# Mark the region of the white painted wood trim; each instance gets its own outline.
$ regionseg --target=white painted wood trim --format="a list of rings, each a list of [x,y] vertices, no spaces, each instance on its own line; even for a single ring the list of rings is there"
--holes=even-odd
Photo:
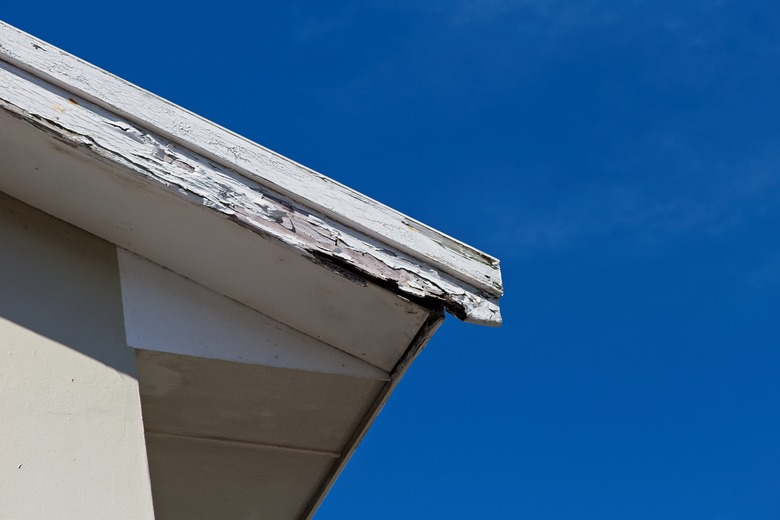
[[[206,206],[216,218],[227,219],[263,237],[278,241],[305,257],[330,269],[356,274],[416,301],[434,306],[443,305],[459,318],[475,323],[497,326],[501,321],[497,298],[386,244],[363,234],[235,172],[105,109],[0,60],[0,108],[17,118],[88,156],[111,166],[114,173],[143,182],[149,189],[168,193],[190,204]],[[73,190],[89,190],[84,186],[74,186]],[[138,212],[147,212],[149,208],[138,208]]]
[[[127,344],[134,348],[250,364],[389,381],[389,374],[374,365],[304,334],[250,308],[121,248],[117,249]]]
[[[482,292],[489,298],[497,299],[504,293],[498,260],[427,226],[337,182],[217,125],[0,21],[0,58],[48,82],[114,113],[144,133],[154,133],[174,144],[201,155],[332,219],[335,223],[358,231],[428,265]]]

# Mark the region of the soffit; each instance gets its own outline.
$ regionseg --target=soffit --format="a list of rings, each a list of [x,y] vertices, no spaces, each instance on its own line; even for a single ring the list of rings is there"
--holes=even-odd
[[[279,240],[313,260],[324,260],[361,274],[409,297],[441,303],[459,317],[472,322],[494,325],[501,322],[497,302],[502,293],[498,261],[310,170],[234,134],[7,25],[0,23],[0,60],[6,61],[0,74],[3,108],[72,146],[79,147],[98,160],[126,168],[129,175],[196,205],[202,205],[256,233]]]
[[[156,520],[207,520],[237,518],[265,518],[281,520],[291,520],[304,517],[307,504],[334,464],[334,458],[325,455],[203,439],[147,434],[147,443]]]
[[[429,314],[428,310],[370,282],[323,266],[308,259],[279,241],[267,239],[225,218],[217,218],[205,206],[191,204],[169,193],[151,189],[133,177],[120,174],[114,166],[97,160],[0,109],[0,190],[165,267],[218,293],[259,311],[318,340],[364,359],[371,356],[365,346],[372,346],[379,357],[371,361],[388,372],[409,344]]]

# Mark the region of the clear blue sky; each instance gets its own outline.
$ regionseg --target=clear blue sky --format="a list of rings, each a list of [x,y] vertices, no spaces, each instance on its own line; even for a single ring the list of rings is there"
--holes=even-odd
[[[780,4],[773,1],[448,0],[260,3],[151,1],[4,2],[0,18],[502,259],[507,296],[502,301],[505,325],[498,330],[464,325],[451,317],[412,367],[320,510],[317,519],[477,518],[560,519],[778,519],[780,511]]]

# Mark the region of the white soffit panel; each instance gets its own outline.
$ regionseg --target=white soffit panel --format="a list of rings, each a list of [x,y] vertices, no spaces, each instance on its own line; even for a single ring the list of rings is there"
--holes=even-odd
[[[153,493],[157,520],[179,520],[258,519],[291,520],[303,518],[308,501],[317,491],[322,480],[332,468],[334,460],[326,455],[275,449],[260,445],[249,447],[240,443],[216,442],[204,439],[175,437],[148,433],[147,440]]]
[[[137,350],[137,357],[144,424],[146,431],[190,437],[204,437],[326,453],[337,459],[370,410],[377,397],[388,383],[380,380],[240,363],[142,350]]]
[[[380,368],[295,330],[254,310],[123,249],[118,249],[125,327],[128,345],[134,348],[243,363],[358,377],[389,381],[389,374]],[[365,350],[381,348],[382,345],[368,345]]]
[[[224,218],[215,218],[206,206],[191,204],[167,192],[154,191],[132,177],[116,174],[111,166],[90,157],[0,109],[0,190],[122,247],[132,251],[328,344],[368,360],[369,353],[364,347],[373,346],[378,357],[369,361],[389,372],[406,349],[429,314],[428,310],[353,274],[326,269],[278,241],[267,239]]]
[[[327,261],[372,279],[403,295],[446,306],[454,315],[471,322],[497,326],[501,320],[497,300],[503,293],[499,265],[497,260],[245,139],[1,22],[0,25],[0,92],[0,107],[40,129],[100,160],[131,171],[132,175],[158,190],[165,190],[193,204],[200,204],[254,232],[281,241],[310,259]]]

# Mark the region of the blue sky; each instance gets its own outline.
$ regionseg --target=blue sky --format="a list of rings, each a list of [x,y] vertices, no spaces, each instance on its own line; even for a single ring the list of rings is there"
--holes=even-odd
[[[451,317],[408,373],[320,510],[317,520],[377,518],[668,519],[775,519],[780,517],[780,170],[780,3],[764,1],[449,0],[267,3],[84,2],[14,2],[0,9],[0,18],[502,259],[506,295],[502,302],[505,325],[497,330],[465,325]]]

